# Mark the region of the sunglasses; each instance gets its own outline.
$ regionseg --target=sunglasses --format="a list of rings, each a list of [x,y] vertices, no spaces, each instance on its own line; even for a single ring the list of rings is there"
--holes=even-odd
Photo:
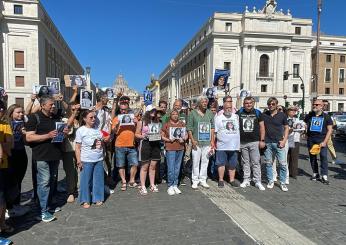
[[[322,104],[313,104],[313,106],[322,106]]]
[[[275,106],[277,104],[275,103],[269,103],[266,105],[271,106]]]

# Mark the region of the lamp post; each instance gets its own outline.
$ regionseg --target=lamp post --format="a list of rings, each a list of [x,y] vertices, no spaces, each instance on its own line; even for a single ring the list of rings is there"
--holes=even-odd
[[[228,85],[228,89],[227,92],[225,88],[225,94],[226,96],[231,94],[231,91],[234,89],[238,88],[243,89],[244,84],[242,82],[241,85],[233,87],[232,87],[230,90]]]
[[[298,73],[297,75],[300,79],[302,83],[301,83],[300,87],[302,90],[302,113],[304,116],[305,108],[305,87],[304,82],[302,78]],[[284,80],[288,80],[288,78],[290,75],[294,75],[293,74],[289,74],[289,72],[287,71],[285,71],[283,76]]]

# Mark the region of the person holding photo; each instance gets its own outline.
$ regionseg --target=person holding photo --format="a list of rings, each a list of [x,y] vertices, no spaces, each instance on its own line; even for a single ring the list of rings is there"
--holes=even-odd
[[[172,137],[171,138],[170,133],[171,128],[176,128],[175,132],[180,128],[180,136],[181,136],[181,128],[185,127],[185,124],[179,120],[179,113],[177,110],[173,110],[170,114],[170,119],[163,127],[161,131],[162,140],[165,142],[166,155],[168,171],[168,176],[167,180],[168,188],[167,192],[169,195],[180,194],[182,192],[178,189],[178,185],[180,169],[184,152],[185,142],[188,138],[186,134],[184,137]]]
[[[92,201],[97,206],[101,206],[104,201],[104,171],[103,167],[104,155],[104,145],[101,131],[95,128],[96,115],[94,111],[84,110],[81,115],[82,120],[81,123],[81,127],[77,130],[76,135],[75,142],[77,165],[81,172],[80,177],[80,202],[83,208],[89,208]]]
[[[31,209],[28,207],[20,205],[21,197],[21,186],[27,169],[28,163],[28,159],[24,143],[24,138],[26,132],[24,126],[24,110],[21,105],[13,104],[8,108],[6,116],[7,121],[10,123],[12,129],[13,135],[14,143],[9,160],[11,166],[11,170],[13,178],[13,180],[19,191],[17,196],[13,204],[13,208],[9,212],[10,217],[21,216],[27,213]]]
[[[139,160],[141,161],[140,180],[141,184],[140,193],[142,195],[148,195],[147,190],[145,185],[148,171],[149,170],[150,191],[155,193],[159,191],[155,183],[156,165],[161,159],[161,155],[160,140],[154,141],[149,141],[148,134],[150,133],[149,124],[155,123],[159,123],[157,117],[157,113],[156,109],[152,109],[151,111],[147,111],[144,115],[142,121],[137,123],[136,134],[135,133],[136,138],[140,140],[139,153]]]
[[[85,91],[82,91],[81,95],[82,99],[81,100],[81,105],[83,109],[88,109],[92,107],[92,96],[91,92],[87,91],[83,90]]]

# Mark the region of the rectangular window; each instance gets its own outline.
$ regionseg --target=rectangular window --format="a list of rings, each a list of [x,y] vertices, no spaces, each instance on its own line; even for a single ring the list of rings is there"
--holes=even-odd
[[[326,62],[331,62],[331,55],[329,54],[330,55],[326,55]]]
[[[298,93],[299,92],[299,88],[298,84],[293,84],[292,91],[294,93]]]
[[[325,94],[328,95],[330,94],[330,88],[325,88]]]
[[[339,88],[339,95],[344,95],[344,88]]]
[[[224,69],[226,70],[230,70],[231,68],[231,62],[224,62]]]
[[[14,51],[15,63],[15,68],[24,68],[24,51]]]
[[[232,23],[226,22],[225,27],[225,31],[228,32],[232,32]]]
[[[301,35],[301,27],[295,27],[295,34],[297,35]]]
[[[331,69],[327,68],[329,69],[326,69],[325,74],[325,82],[330,82],[331,80]]]
[[[261,92],[267,92],[267,85],[261,85]]]
[[[330,43],[331,46],[335,46],[335,43]]]
[[[23,6],[21,5],[14,5],[14,14],[21,15],[23,14]]]
[[[344,112],[344,103],[338,103],[338,111],[340,112]]]
[[[345,77],[345,69],[340,69],[339,72],[339,83],[344,83]]]
[[[299,78],[300,70],[300,65],[298,64],[294,64],[293,67],[293,77],[295,78]]]
[[[340,57],[340,63],[345,63],[345,57],[346,56],[342,55]]]
[[[15,98],[15,104],[17,104],[23,107],[24,107],[24,98]]]
[[[16,87],[24,87],[24,76],[16,76],[15,79],[15,83]]]

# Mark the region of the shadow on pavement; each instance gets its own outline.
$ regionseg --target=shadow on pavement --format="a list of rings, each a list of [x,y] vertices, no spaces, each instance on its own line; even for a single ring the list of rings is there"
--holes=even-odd
[[[346,179],[346,171],[344,169],[337,167],[329,167],[329,170],[335,172],[335,175],[333,177],[336,179]],[[339,166],[344,166],[345,169],[346,165],[341,165]]]

